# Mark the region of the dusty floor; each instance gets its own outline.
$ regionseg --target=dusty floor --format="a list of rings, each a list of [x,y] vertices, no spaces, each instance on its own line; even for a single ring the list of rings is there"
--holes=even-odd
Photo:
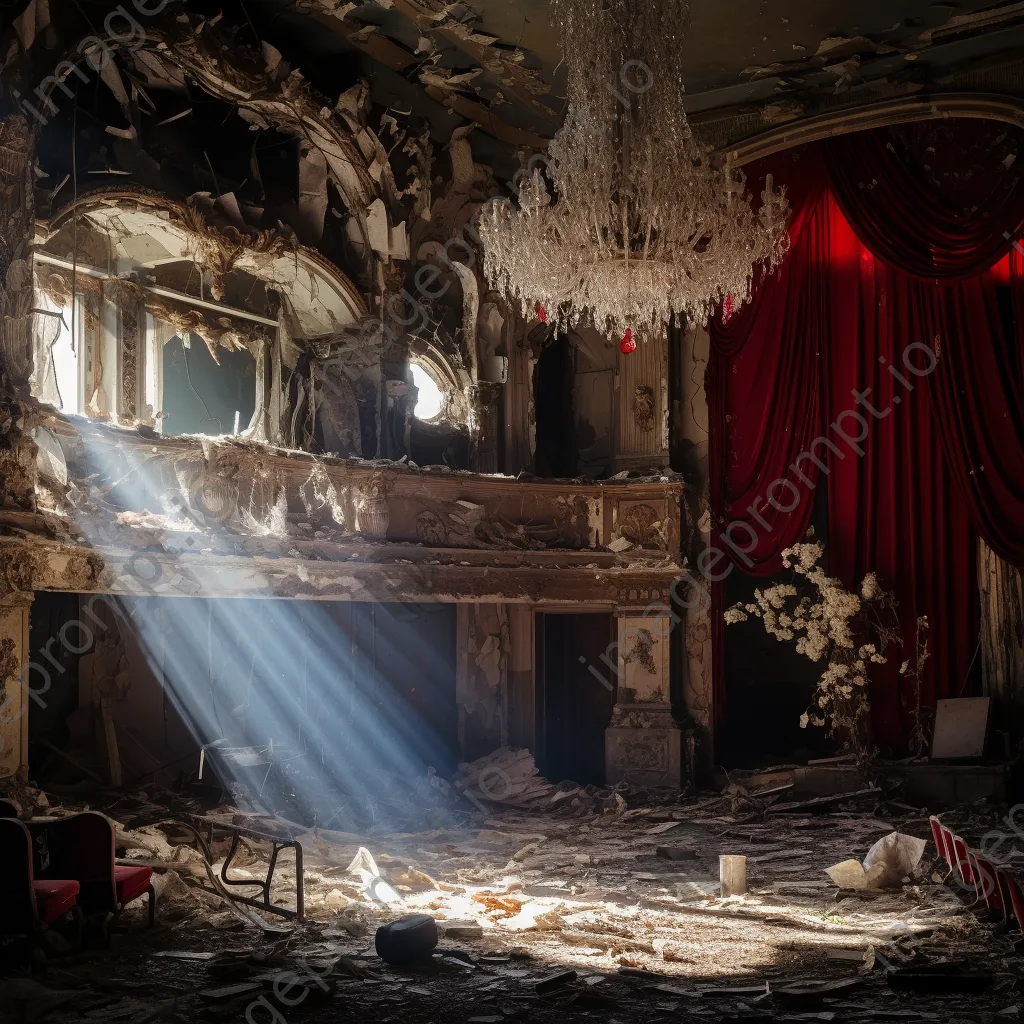
[[[929,851],[914,880],[890,891],[839,892],[823,870],[836,862],[864,855],[874,841],[893,830],[928,836],[927,813],[854,802],[829,806],[820,814],[766,812],[716,796],[667,807],[630,807],[578,816],[496,809],[456,828],[398,835],[304,834],[307,921],[296,927],[276,919],[271,934],[225,909],[224,900],[194,887],[206,872],[196,855],[163,839],[174,830],[136,828],[119,837],[135,856],[182,862],[180,870],[162,873],[158,928],[144,931],[144,911],[134,909],[122,919],[132,930],[114,936],[111,946],[53,959],[27,983],[16,973],[0,984],[0,1007],[11,1021],[37,1019],[49,1002],[48,1022],[181,1020],[320,1021],[470,1022],[592,1020],[646,1022],[680,1020],[997,1021],[1018,1019],[1021,962],[1013,950],[1017,932],[1000,933],[969,909],[953,887],[936,882]],[[445,932],[431,966],[422,970],[395,970],[375,956],[373,937],[376,926],[415,911],[433,914]],[[952,960],[994,975],[984,992],[942,994],[893,992],[878,954],[894,966]],[[373,901],[349,866],[363,846],[402,899],[388,905]],[[750,890],[746,897],[716,898],[720,853],[747,854]],[[794,981],[848,979],[852,984],[822,999],[765,992]],[[950,817],[963,831],[983,829],[996,809],[973,808]],[[567,970],[578,977],[548,994],[537,983]],[[257,874],[266,851],[255,845],[244,869]],[[277,896],[286,903],[294,876],[283,870]],[[659,847],[695,852],[695,859],[671,860]]]

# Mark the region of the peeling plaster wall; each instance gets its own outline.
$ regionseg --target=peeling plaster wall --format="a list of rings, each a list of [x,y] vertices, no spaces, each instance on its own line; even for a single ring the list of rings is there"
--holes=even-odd
[[[508,610],[504,604],[459,604],[457,643],[458,658],[456,695],[459,706],[459,733],[462,756],[467,761],[475,760],[508,743],[509,692],[508,685],[509,662],[512,650]]]
[[[615,470],[654,469],[667,466],[669,449],[668,428],[668,342],[665,335],[641,341],[632,354],[619,354],[618,362]]]
[[[28,678],[29,646],[29,620],[31,596],[4,597],[0,587],[0,708],[3,712],[0,716],[0,779],[17,774],[27,762],[28,716],[29,709],[24,687],[17,683]]]
[[[534,465],[535,429],[533,394],[533,382],[535,359],[529,343],[525,324],[516,319],[516,330],[509,343],[507,379],[504,392],[504,471],[510,475],[532,471]]]
[[[531,605],[507,605],[510,645],[507,670],[508,710],[508,742],[511,747],[530,749],[537,757],[538,751],[536,691],[535,632],[536,611]]]

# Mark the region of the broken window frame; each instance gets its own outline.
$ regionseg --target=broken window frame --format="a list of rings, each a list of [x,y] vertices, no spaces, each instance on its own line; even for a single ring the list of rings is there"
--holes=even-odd
[[[163,342],[188,330],[214,347],[247,347],[256,361],[255,411],[249,422],[240,424],[239,437],[276,444],[285,443],[292,416],[284,386],[303,352],[328,329],[355,332],[368,318],[366,303],[351,279],[316,250],[296,244],[283,255],[265,252],[267,241],[256,239],[237,256],[236,270],[261,282],[278,297],[264,315],[221,301],[213,302],[152,281],[153,269],[176,260],[161,259],[152,265],[140,264],[141,280],[126,276],[119,257],[117,273],[80,261],[70,262],[66,250],[47,251],[46,244],[75,219],[106,235],[120,222],[112,213],[121,207],[151,217],[156,228],[171,227],[184,236],[179,257],[195,264],[202,274],[212,269],[195,255],[202,250],[203,232],[193,229],[178,203],[110,192],[85,200],[42,227],[36,258],[39,269],[36,296],[44,296],[47,275],[62,277],[69,291],[72,276],[78,290],[92,297],[86,301],[99,306],[74,317],[82,322],[84,363],[79,361],[80,393],[76,414],[126,425],[145,425],[162,434],[163,378],[163,345],[157,346],[154,337],[164,334]],[[46,355],[43,346],[53,330],[37,332],[36,355]],[[43,402],[44,371],[34,392]],[[227,346],[220,340],[225,333],[235,337]],[[168,206],[167,214],[151,209],[164,203]],[[133,303],[131,315],[117,303]],[[38,320],[58,310],[47,307]],[[173,334],[156,325],[167,322]],[[97,339],[89,338],[94,320]],[[56,409],[52,385],[47,392]],[[281,278],[282,258],[288,273]],[[60,411],[73,412],[68,402]],[[382,365],[376,374],[383,379]]]
[[[103,291],[103,278],[84,272],[73,297],[63,304],[57,301],[52,294],[37,284],[33,304],[38,319],[36,341],[36,371],[32,386],[32,395],[66,415],[77,415],[99,420],[117,420],[122,401],[120,360],[124,323],[120,305]],[[53,351],[64,334],[72,338],[75,357],[75,401],[70,404],[61,385]],[[60,333],[55,340],[46,322],[57,319],[53,314],[59,314],[61,326]]]

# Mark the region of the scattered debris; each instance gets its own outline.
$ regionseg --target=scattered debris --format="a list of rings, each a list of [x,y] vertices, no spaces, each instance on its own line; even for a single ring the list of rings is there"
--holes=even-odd
[[[852,859],[841,862],[826,869],[826,873],[840,889],[861,890],[883,887],[897,887],[913,875],[923,856],[927,844],[925,840],[894,832],[878,840],[871,848],[863,862]]]
[[[455,786],[472,800],[525,808],[540,808],[550,801],[555,788],[539,774],[532,754],[527,750],[514,750],[507,748],[501,748],[493,753],[468,764],[460,764],[460,773],[455,782]]]
[[[569,970],[553,975],[547,977],[537,982],[534,987],[537,992],[542,995],[550,995],[568,987],[573,982],[577,980],[579,974],[574,970]]]
[[[915,989],[914,1021],[944,1021],[965,990],[995,1014],[1007,1006],[991,978],[992,936],[950,889],[921,874],[928,824],[920,809],[897,814],[881,794],[872,797],[889,819],[828,804],[804,816],[733,813],[730,793],[663,799],[659,792],[552,786],[542,811],[491,803],[452,819],[454,824],[402,832],[312,830],[230,805],[210,809],[158,788],[110,797],[120,856],[158,861],[158,926],[151,941],[92,955],[131,959],[133,973],[162,1006],[166,967],[173,963],[175,984],[186,984],[184,1011],[241,1017],[256,998],[273,1002],[273,980],[295,975],[295,993],[313,1000],[335,993],[367,1020],[379,1015],[389,992],[431,1008],[441,982],[447,999],[459,992],[461,1019],[499,1017],[539,999],[636,1022],[648,1016],[701,1008],[715,1021],[769,1010],[814,1021],[830,1014],[854,1021],[900,1019],[881,995],[902,986]],[[206,862],[175,815],[204,815],[266,833],[293,829],[303,848],[306,919],[286,933],[264,937],[252,919],[233,915],[223,897],[205,889]],[[879,862],[911,871],[912,882],[856,892],[834,888],[823,869],[850,848],[874,850]],[[128,1012],[131,995],[93,980],[59,996],[83,1011]],[[237,849],[230,877],[263,879],[273,846],[256,839]],[[748,865],[744,898],[721,897],[718,849]],[[51,816],[81,809],[70,799],[65,807],[25,788],[18,801]],[[978,815],[953,822],[961,834],[982,835],[995,821]],[[963,968],[920,977],[894,973],[946,960]],[[295,889],[290,862],[278,865],[274,885],[277,897]],[[219,873],[231,844],[214,839],[210,868]],[[743,780],[748,793],[777,787],[776,778]],[[142,927],[145,910],[129,908],[123,915],[128,928]],[[1003,957],[1014,958],[1011,936],[997,940]],[[402,903],[380,899],[386,885]],[[538,784],[531,760],[522,775]],[[71,989],[62,974],[51,987]],[[447,800],[464,799],[454,786]]]
[[[698,855],[696,850],[685,847],[665,847],[664,846],[656,848],[656,856],[673,861],[692,861],[697,859]]]

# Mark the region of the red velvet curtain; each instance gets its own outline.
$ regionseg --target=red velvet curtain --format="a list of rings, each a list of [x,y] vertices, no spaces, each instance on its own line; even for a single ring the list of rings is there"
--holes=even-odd
[[[980,193],[966,209],[930,191],[886,140],[888,132],[864,132],[835,140],[824,147],[833,193],[847,220],[876,257],[903,274],[904,316],[912,320],[919,340],[938,339],[943,351],[929,389],[940,444],[978,531],[1001,557],[1017,565],[1024,565],[1024,382],[1021,375],[1021,340],[1016,330],[1005,327],[995,290],[1000,279],[1014,288],[1018,323],[1024,310],[1020,255],[1015,252],[996,272],[989,269],[1006,254],[1024,222],[1024,176],[1006,173],[994,181],[981,170]],[[970,123],[956,128],[958,135],[992,134],[1000,129]],[[993,155],[998,161],[1006,142]],[[921,274],[945,281],[918,279]]]
[[[710,325],[712,341],[705,383],[709,415],[709,481],[713,518],[709,552],[725,552],[731,558],[697,565],[711,586],[712,669],[716,720],[720,723],[724,714],[725,644],[725,576],[735,565],[756,576],[770,576],[781,569],[781,551],[804,537],[814,504],[804,484],[798,509],[784,514],[767,502],[767,485],[787,475],[787,469],[817,434],[821,419],[822,339],[827,336],[828,311],[827,290],[820,253],[828,250],[827,177],[818,151],[794,151],[761,163],[747,175],[751,192],[761,193],[768,172],[786,185],[793,214],[790,229],[791,249],[784,263],[769,279],[760,281],[749,304]],[[776,504],[786,507],[792,499],[781,494]],[[806,478],[817,481],[811,465]]]
[[[820,419],[821,340],[827,336],[829,315],[826,267],[819,255],[828,249],[827,195],[820,162],[813,153],[807,158],[783,157],[762,168],[750,185],[755,192],[763,189],[763,177],[772,170],[788,179],[793,216],[790,228],[791,250],[786,260],[769,281],[757,288],[751,301],[726,320],[715,322],[706,385],[712,438],[709,473],[716,517],[713,532],[716,546],[731,552],[740,566],[756,576],[773,575],[781,566],[780,551],[801,539],[809,524],[812,502],[802,502],[796,511],[785,514],[768,503],[767,486],[781,476],[816,434]],[[789,497],[780,497],[779,506],[791,503]],[[718,575],[710,565],[709,578]]]
[[[841,136],[824,145],[833,191],[846,217],[854,226],[859,237],[875,256],[897,270],[928,280],[960,279],[985,272],[1008,252],[1010,236],[1015,238],[1024,223],[1024,178],[1000,164],[996,168],[972,167],[974,160],[981,164],[995,137],[1007,135],[1004,127],[981,121],[960,120],[946,124],[941,135],[932,131],[902,132],[883,130],[859,132]],[[953,159],[959,168],[939,180],[932,165]],[[949,180],[966,180],[973,172],[980,180],[958,189]],[[921,153],[905,151],[916,141]],[[996,155],[1010,155],[1003,148]]]
[[[714,322],[708,376],[712,503],[718,522],[712,540],[738,567],[761,576],[775,572],[780,550],[801,534],[810,520],[815,463],[802,459],[803,476],[783,470],[819,436],[833,443],[819,446],[828,474],[829,569],[851,588],[872,568],[897,592],[906,656],[912,657],[917,617],[929,617],[931,656],[923,675],[922,704],[961,693],[975,648],[977,607],[972,524],[1005,558],[1024,562],[1024,412],[1019,339],[998,313],[995,274],[984,272],[1005,253],[1024,213],[1024,188],[1017,177],[989,176],[989,190],[972,208],[943,202],[942,192],[917,183],[888,141],[866,133],[790,156],[790,178],[775,157],[770,166],[780,184],[796,181],[791,252],[785,267],[760,287],[753,302],[727,323]],[[882,750],[905,751],[917,699],[893,663],[885,668],[872,694],[874,736]],[[724,584],[713,585],[714,670],[719,721],[724,704]],[[800,484],[797,507],[756,520],[768,484],[778,476]],[[741,552],[751,519],[760,527],[756,546]],[[750,172],[754,191],[766,167]],[[1014,281],[1022,261],[1014,257]]]
[[[860,242],[834,201],[830,199],[830,362],[824,404],[828,414],[824,429],[843,415],[846,437],[852,437],[861,454],[831,431],[844,457],[830,452],[828,486],[828,569],[849,587],[856,587],[867,572],[875,570],[896,595],[904,645],[903,657],[914,661],[918,616],[927,616],[930,657],[922,674],[921,706],[932,709],[937,699],[961,694],[977,638],[975,543],[970,516],[944,457],[940,428],[933,412],[938,371],[927,351],[917,347],[920,339],[932,339],[929,304],[918,301],[929,294],[914,281],[881,263]],[[874,741],[883,750],[903,754],[913,730],[918,693],[899,672],[899,657],[874,671],[870,695]]]

